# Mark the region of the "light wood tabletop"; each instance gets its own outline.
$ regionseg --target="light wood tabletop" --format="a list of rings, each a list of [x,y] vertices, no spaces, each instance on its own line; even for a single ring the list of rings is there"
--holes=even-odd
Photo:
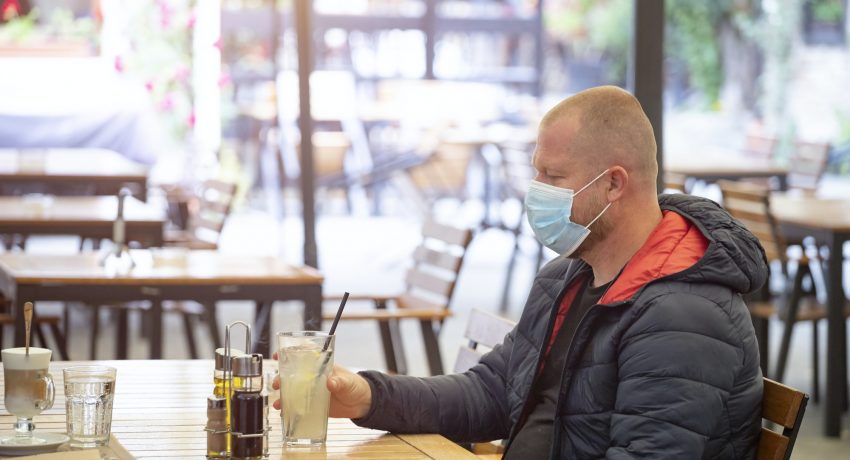
[[[87,148],[82,149],[40,149],[22,150],[0,149],[0,191],[10,195],[35,191],[58,194],[116,195],[122,186],[129,185],[135,196],[142,198],[146,196],[147,167],[136,163],[111,150]]]
[[[106,286],[117,285],[179,285],[224,286],[235,283],[269,285],[310,283],[319,284],[323,281],[322,274],[310,267],[297,267],[287,264],[277,257],[228,254],[210,250],[186,250],[170,249],[135,250],[130,252],[136,265],[131,271],[125,272],[110,269],[101,264],[102,255],[90,253],[63,255],[50,255],[19,253],[0,254],[0,271],[21,283],[63,283],[94,284]]]
[[[148,300],[152,306],[149,310],[151,324],[162,324],[162,302],[172,300],[194,300],[214,310],[216,302],[227,300],[248,300],[256,303],[256,349],[270,348],[271,311],[275,301],[299,300],[304,302],[304,329],[316,329],[321,326],[322,274],[313,268],[291,266],[273,256],[255,256],[228,254],[207,250],[154,249],[130,251],[135,265],[132,269],[121,269],[120,264],[101,263],[102,255],[91,253],[64,255],[51,255],[24,253],[0,253],[0,295],[11,301],[15,311],[15,343],[23,345],[24,326],[22,309],[25,302],[35,302],[37,313],[39,301],[78,301],[90,305]],[[163,349],[161,327],[153,327],[150,336],[152,358],[161,358]],[[125,350],[118,355],[126,356]]]
[[[0,234],[42,235],[47,234],[75,235],[85,238],[111,238],[113,231],[113,224],[117,217],[118,201],[117,196],[84,196],[80,197],[58,196],[0,196]],[[164,210],[150,204],[142,202],[133,197],[126,197],[124,215],[126,226],[126,235],[129,241],[138,241],[147,245],[157,246],[162,244],[164,227],[166,216]]]
[[[849,232],[850,228],[850,199],[826,198],[799,193],[773,193],[771,197],[771,209],[777,220],[781,223],[794,224],[814,228]]]
[[[206,434],[203,430],[206,420],[206,398],[212,394],[213,360],[191,360],[187,361],[106,361],[97,363],[117,368],[116,389],[113,412],[112,434],[125,449],[136,458],[152,459],[159,458],[204,459],[206,451]],[[283,448],[280,413],[270,407],[269,419],[272,429],[269,440],[270,459],[340,459],[353,457],[368,459],[461,459],[477,457],[439,435],[398,435],[358,427],[346,419],[330,419],[327,446],[313,450]],[[93,362],[55,362],[49,367],[57,387],[54,407],[34,419],[38,431],[65,432],[65,402],[62,373],[61,369],[72,365],[91,364]],[[10,429],[15,419],[2,407],[0,425],[5,429]],[[264,370],[268,373],[276,368],[276,363],[266,360]]]

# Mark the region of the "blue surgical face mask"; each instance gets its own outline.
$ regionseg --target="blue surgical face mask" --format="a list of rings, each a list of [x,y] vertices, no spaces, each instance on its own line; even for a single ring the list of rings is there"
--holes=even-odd
[[[571,217],[574,197],[580,193],[608,172],[607,169],[577,191],[558,187],[533,180],[530,185],[525,200],[525,204],[529,223],[536,236],[543,245],[564,256],[569,257],[591,233],[589,227],[599,219],[611,205],[610,202],[586,227],[572,222]]]

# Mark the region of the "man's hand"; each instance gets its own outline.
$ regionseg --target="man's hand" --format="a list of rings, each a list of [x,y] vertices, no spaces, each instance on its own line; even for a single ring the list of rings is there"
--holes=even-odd
[[[329,416],[336,418],[360,418],[366,415],[371,405],[372,398],[370,385],[364,378],[340,366],[335,365],[333,370],[327,381],[327,387],[331,395],[330,403]],[[280,390],[280,376],[276,376],[273,382],[273,388]],[[273,408],[281,410],[281,403],[279,399],[273,402]],[[273,359],[278,360],[278,354],[274,352]]]

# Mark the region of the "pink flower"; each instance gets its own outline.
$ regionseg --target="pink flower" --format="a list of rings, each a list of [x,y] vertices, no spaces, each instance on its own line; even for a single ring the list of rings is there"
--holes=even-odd
[[[160,23],[162,28],[168,28],[171,23],[172,14],[173,12],[166,2],[159,2],[160,16]]]
[[[222,39],[220,36],[212,45],[220,50],[222,49]]]
[[[231,78],[229,74],[227,73],[222,73],[222,74],[218,80],[218,85],[220,88],[225,86],[231,83]]]
[[[174,76],[174,80],[178,82],[185,82],[188,78],[190,73],[188,68],[184,65],[180,65],[175,71]]]
[[[191,111],[187,119],[188,126],[193,128],[195,126],[196,120],[195,114],[194,110],[192,111]]]
[[[172,94],[168,92],[163,98],[160,102],[159,107],[160,111],[171,111],[174,107],[174,98]]]
[[[193,9],[189,16],[186,24],[186,28],[190,30],[193,29],[196,23],[197,17],[196,18],[196,13]]]
[[[120,56],[115,56],[114,61],[114,67],[117,72],[122,73],[123,73],[125,69],[122,57]]]
[[[152,80],[147,80],[144,85],[146,89],[148,92],[152,92],[154,87],[154,84]]]

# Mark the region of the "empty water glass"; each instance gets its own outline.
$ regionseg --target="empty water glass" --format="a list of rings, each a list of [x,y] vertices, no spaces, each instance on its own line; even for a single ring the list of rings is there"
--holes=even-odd
[[[115,389],[116,375],[116,368],[101,366],[78,366],[64,369],[64,383],[66,402],[66,411],[67,431],[70,438],[70,445],[74,447],[89,448],[107,445],[110,437],[112,417],[112,409]]]

